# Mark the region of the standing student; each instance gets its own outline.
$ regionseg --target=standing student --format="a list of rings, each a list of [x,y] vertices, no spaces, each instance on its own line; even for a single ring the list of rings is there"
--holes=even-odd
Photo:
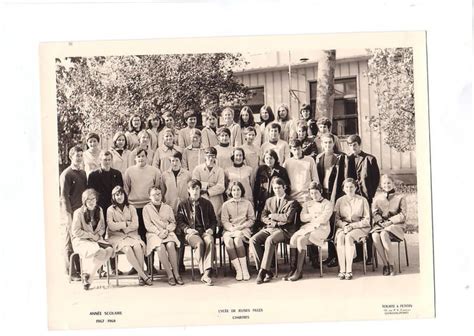
[[[108,151],[100,153],[100,168],[92,172],[88,177],[88,188],[94,189],[98,194],[98,199],[97,203],[102,210],[104,215],[105,225],[105,232],[107,232],[107,210],[112,203],[111,197],[113,189],[118,186],[123,187],[123,180],[121,172],[115,169],[111,168],[112,158],[112,154]],[[115,260],[111,259],[111,266],[112,270],[115,270]]]
[[[214,285],[211,277],[212,263],[214,259],[215,248],[214,245],[214,236],[216,229],[217,221],[214,209],[211,202],[201,196],[201,182],[197,179],[192,179],[188,184],[188,188],[189,198],[181,202],[178,207],[177,218],[177,223],[180,233],[188,244],[195,250],[201,275],[201,281],[210,286]]]
[[[171,130],[171,131],[173,135],[173,142],[176,146],[178,143],[178,131],[175,126],[175,121],[172,113],[170,112],[166,112],[162,115],[165,125],[159,133],[158,136],[158,148],[159,148],[163,146],[164,138],[164,134],[167,130]]]
[[[260,147],[255,144],[255,139],[258,138],[257,135],[256,128],[250,126],[243,130],[244,139],[244,143],[242,147],[245,153],[246,164],[252,168],[255,173],[260,163],[259,153],[260,155]]]
[[[308,127],[305,121],[300,120],[297,124],[296,129],[296,136],[295,138],[299,140],[301,142],[302,146],[303,155],[313,158],[314,161],[318,153],[317,147],[315,142],[314,141],[314,137],[309,137],[308,134]]]
[[[133,151],[138,145],[139,144],[138,137],[139,132],[143,130],[144,126],[139,115],[133,114],[131,117],[128,124],[128,129],[126,133],[125,133],[127,140],[128,150]]]
[[[288,173],[289,179],[290,179],[291,189],[290,197],[294,200],[296,200],[301,204],[305,203],[309,197],[309,186],[312,181],[318,181],[318,176],[316,171],[316,167],[314,159],[308,156],[303,156],[302,146],[300,140],[290,140],[290,149],[292,156],[285,162],[284,166]]]
[[[283,279],[285,280],[296,281],[302,278],[303,271],[303,267],[306,256],[307,245],[310,243],[321,246],[330,233],[330,227],[329,222],[333,212],[333,204],[322,196],[322,186],[317,182],[311,182],[308,188],[311,199],[303,204],[300,218],[302,225],[299,230],[294,233],[290,240],[290,271]]]
[[[267,130],[268,136],[268,141],[264,143],[261,147],[261,153],[264,153],[266,150],[271,149],[275,150],[278,155],[280,163],[284,164],[285,160],[289,157],[290,153],[289,147],[288,143],[280,138],[281,128],[280,124],[276,123],[272,123],[269,127],[268,132]],[[262,161],[262,155],[261,158]]]
[[[98,134],[93,132],[91,132],[87,135],[86,140],[87,150],[83,152],[84,164],[84,169],[87,176],[94,170],[99,169],[100,165],[99,155],[101,151],[99,146],[100,138]]]
[[[359,135],[350,135],[347,139],[350,155],[346,157],[345,170],[346,168],[345,176],[355,179],[357,183],[357,188],[356,192],[367,199],[370,208],[380,180],[380,171],[375,157],[362,151],[361,146],[361,139]],[[367,263],[369,266],[372,262],[372,239],[368,239],[367,244],[367,250],[368,254]],[[356,245],[357,257],[354,262],[363,261],[363,253],[361,245]]]
[[[85,171],[81,169],[83,162],[83,150],[80,146],[76,145],[69,150],[69,157],[72,163],[61,174],[59,179],[60,185],[60,200],[62,217],[61,226],[61,230],[63,241],[63,249],[66,274],[69,272],[70,264],[70,257],[73,252],[72,242],[71,239],[72,235],[71,224],[72,226],[73,213],[83,205],[82,196],[87,187],[87,179]],[[80,280],[80,275],[81,271],[79,262],[77,258],[73,265],[72,278],[74,280]]]
[[[245,138],[244,140],[245,134],[245,129],[250,127],[254,128],[254,129],[256,133],[253,144],[258,147],[261,145],[262,141],[262,137],[260,129],[261,128],[257,126],[255,122],[253,113],[252,109],[248,106],[244,106],[241,110],[239,116],[239,124],[242,131],[242,135],[243,143],[245,143]]]
[[[151,202],[146,205],[143,210],[144,223],[147,229],[147,255],[149,255],[157,248],[159,259],[168,276],[168,284],[172,286],[184,284],[179,273],[178,264],[177,248],[179,248],[181,243],[175,233],[176,225],[174,214],[172,208],[168,205],[162,202],[162,193],[160,189],[156,187],[151,187],[149,193]]]
[[[297,229],[297,223],[295,223],[295,217],[299,206],[297,202],[290,199],[286,193],[286,184],[282,179],[277,178],[272,181],[272,186],[275,196],[266,200],[265,206],[261,217],[264,227],[257,233],[251,237],[249,246],[256,260],[259,271],[257,278],[257,284],[261,284],[269,281],[273,278],[273,274],[270,269],[276,246],[281,242],[289,242],[291,236]]]
[[[392,239],[399,240],[403,240],[406,227],[405,223],[407,215],[407,204],[404,196],[396,192],[393,178],[389,175],[383,175],[381,178],[381,187],[383,192],[374,198],[372,206],[373,221],[374,227],[371,231],[374,244],[383,264],[383,275],[395,275],[394,265],[395,261],[394,254],[394,250],[392,246]]]
[[[148,133],[150,141],[149,144],[151,151],[155,151],[158,147],[158,143],[159,133],[164,127],[164,122],[158,113],[154,113],[148,117],[146,123],[146,130]]]
[[[97,193],[92,189],[86,189],[82,194],[82,206],[74,212],[72,223],[72,245],[75,252],[79,253],[82,263],[83,268],[82,279],[84,289],[88,290],[98,269],[106,263],[114,253],[112,246],[102,238],[105,232],[105,227],[104,218],[102,210],[97,204]]]
[[[332,135],[334,144],[334,149],[332,150],[336,153],[341,153],[342,149],[339,138],[335,135],[330,132],[332,124],[330,120],[326,117],[322,117],[317,120],[317,122],[318,132],[315,138],[315,142],[319,153],[323,152],[322,140],[322,136],[325,135]]]
[[[231,133],[230,138],[230,146],[233,147],[239,146],[243,144],[242,132],[239,124],[234,121],[234,111],[231,107],[227,107],[223,109],[222,113],[223,123],[224,121],[223,128],[229,129]]]
[[[203,198],[208,199],[211,203],[218,216],[219,216],[223,201],[223,195],[225,191],[225,174],[223,169],[218,166],[216,161],[217,151],[213,146],[205,150],[206,157],[205,159],[205,163],[200,165],[195,168],[192,174],[192,178],[200,181],[200,188]]]
[[[112,155],[112,163],[111,167],[120,171],[123,175],[130,164],[130,160],[129,160],[131,152],[127,149],[127,139],[124,132],[119,131],[114,134],[113,139],[112,145],[109,151]]]
[[[153,166],[160,169],[160,171],[164,171],[168,170],[170,166],[170,162],[169,158],[177,152],[181,152],[181,148],[175,145],[173,132],[169,129],[165,129],[161,134],[163,137],[163,144],[159,147],[157,149],[154,154],[153,159]]]
[[[221,223],[224,229],[223,237],[225,246],[228,253],[231,263],[236,271],[236,281],[244,280],[246,281],[250,279],[250,275],[248,269],[244,243],[248,243],[251,236],[251,229],[255,221],[255,215],[252,203],[245,198],[246,192],[242,184],[238,181],[234,181],[229,184],[228,192],[229,200],[224,203],[222,207]]]
[[[216,149],[217,153],[216,160],[217,158],[217,165],[221,168],[225,170],[229,167],[232,166],[232,162],[231,158],[234,147],[231,145],[230,141],[231,137],[231,133],[229,129],[225,127],[218,130],[218,134],[219,144],[213,147]]]
[[[191,134],[191,145],[183,149],[182,156],[182,162],[183,168],[191,172],[193,171],[195,167],[205,162],[205,157],[204,148],[202,147],[202,143],[201,138],[202,134],[200,130],[194,129]]]
[[[225,171],[226,180],[229,182],[237,181],[242,184],[242,185],[245,190],[245,198],[251,202],[253,202],[253,187],[255,178],[253,169],[249,166],[245,164],[246,157],[243,148],[238,147],[233,150],[231,157],[232,166],[226,168]]]
[[[153,161],[153,151],[151,150],[149,133],[147,131],[143,130],[141,131],[140,131],[137,137],[138,137],[138,146],[134,149],[131,152],[129,158],[129,166],[133,166],[135,163],[135,159],[138,151],[141,150],[145,150],[147,153],[147,164],[152,165]]]
[[[195,129],[197,122],[197,113],[193,110],[189,110],[184,113],[184,118],[186,122],[187,126],[178,131],[178,146],[183,149],[191,145],[192,143],[192,133]]]
[[[302,104],[302,105],[299,112],[300,121],[307,125],[307,134],[309,138],[314,139],[316,136],[318,132],[318,127],[316,122],[317,121],[313,119],[313,115],[311,105],[307,104]]]
[[[152,286],[151,278],[146,274],[143,268],[144,262],[144,256],[145,244],[141,239],[138,233],[138,218],[136,210],[133,206],[129,204],[127,195],[121,186],[116,186],[111,193],[112,197],[111,204],[107,210],[107,221],[109,241],[116,252],[123,252],[128,261],[137,272],[139,276],[139,286],[147,285]]]
[[[261,137],[262,135],[261,141],[261,145],[269,140],[269,137],[268,132],[269,126],[275,119],[275,117],[272,108],[268,105],[263,105],[260,110],[260,118],[261,122],[260,125]]]
[[[294,123],[292,119],[290,118],[289,113],[289,109],[288,105],[284,104],[280,104],[277,109],[277,122],[281,127],[280,138],[288,143],[291,135],[292,135],[294,128]]]
[[[337,228],[335,236],[339,269],[338,279],[352,280],[352,267],[354,252],[355,252],[354,245],[363,237],[368,236],[370,229],[370,209],[367,200],[363,197],[356,194],[356,184],[355,180],[351,178],[346,178],[343,183],[343,187],[345,195],[339,198],[335,205],[335,223]]]
[[[166,204],[170,205],[174,212],[176,213],[178,205],[181,201],[185,200],[188,196],[187,188],[187,184],[191,178],[191,173],[182,167],[181,163],[182,159],[182,154],[179,152],[175,152],[170,158],[171,167],[162,174],[162,183],[161,188],[162,192],[163,200]]]
[[[217,136],[218,114],[218,109],[208,109],[205,119],[205,126],[202,130],[202,147],[205,148],[217,146],[219,142]]]

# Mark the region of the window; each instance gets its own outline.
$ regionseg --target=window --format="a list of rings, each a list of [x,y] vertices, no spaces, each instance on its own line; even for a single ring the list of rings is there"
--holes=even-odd
[[[357,98],[357,85],[356,78],[347,78],[345,79],[335,79],[334,89],[335,93],[333,114],[332,127],[332,133],[338,136],[342,136],[342,137],[358,133],[358,121]],[[317,82],[310,82],[310,104],[313,110],[316,111],[317,89]]]
[[[255,87],[249,89],[249,94],[250,98],[248,100],[246,105],[250,107],[253,112],[254,118],[256,122],[260,122],[260,116],[259,112],[261,107],[265,104],[264,87]],[[239,115],[241,108],[244,106],[234,106],[233,108],[235,112],[235,118],[234,118],[237,123]]]

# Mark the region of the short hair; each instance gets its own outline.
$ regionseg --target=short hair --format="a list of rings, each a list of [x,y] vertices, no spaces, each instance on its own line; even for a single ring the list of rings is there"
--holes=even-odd
[[[137,136],[139,139],[145,136],[149,138],[150,140],[150,136],[149,133],[145,130],[141,130],[137,135]]]
[[[350,144],[351,144],[355,142],[357,142],[360,146],[361,144],[361,139],[359,135],[355,134],[354,135],[350,135],[347,139],[347,143]]]
[[[293,147],[302,147],[302,144],[300,140],[296,139],[291,139],[293,140],[290,140],[289,146],[290,148]]]
[[[283,103],[279,105],[277,109],[277,120],[285,121],[289,120],[289,106]],[[283,119],[280,117],[279,110],[282,108],[286,110],[286,117]]]
[[[184,119],[186,120],[192,117],[196,117],[197,119],[197,114],[195,110],[191,109],[189,110],[187,110],[184,114]]]
[[[230,107],[225,107],[222,111],[222,115],[226,112],[230,112],[232,116],[233,118],[235,114],[235,113],[233,109]]]
[[[206,120],[209,119],[210,116],[212,116],[217,119],[218,119],[218,115],[219,115],[221,111],[220,111],[219,107],[215,106],[211,106],[206,109]]]
[[[146,125],[147,129],[151,129],[152,127],[151,121],[155,119],[159,121],[158,131],[162,129],[164,126],[164,122],[161,116],[157,113],[154,113],[148,117],[146,121]]]
[[[162,119],[169,117],[171,117],[174,121],[174,117],[172,113],[170,112],[166,112],[164,113],[163,113],[162,117],[164,118]]]
[[[200,130],[196,128],[195,128],[191,131],[190,135],[191,133],[191,136],[198,135],[200,138],[202,135],[202,134]]]
[[[278,155],[275,150],[271,149],[268,149],[264,152],[263,156],[263,160],[264,160],[266,155],[269,155],[274,158],[275,162],[275,165],[279,165],[279,159]]]
[[[240,147],[237,147],[233,149],[231,157],[230,157],[232,162],[234,162],[234,156],[236,151],[241,151],[243,156],[243,160],[245,160],[245,153],[244,149]]]
[[[332,124],[330,120],[326,117],[320,117],[316,122],[317,125],[325,125],[330,129]]]
[[[272,180],[271,184],[274,185],[274,184],[281,185],[285,187],[287,187],[287,183],[281,178],[279,177],[277,177],[273,179]]]
[[[173,158],[178,158],[181,162],[182,160],[182,153],[178,151],[174,152],[170,157],[170,159]]]
[[[128,127],[130,132],[132,132],[136,131],[132,124],[132,122],[134,118],[138,118],[140,121],[140,125],[138,131],[141,131],[143,128],[143,123],[140,116],[138,114],[134,114],[130,117]]]
[[[299,128],[306,130],[305,131],[309,130],[308,129],[307,122],[303,120],[299,120],[296,125],[297,130]]]
[[[105,151],[101,151],[99,155],[99,159],[101,160],[102,159],[106,156],[111,156],[112,158],[112,153],[110,151],[106,150]]]
[[[140,148],[138,148],[136,155],[136,157],[142,153],[142,152],[145,153],[146,158],[148,154],[147,151],[147,150]]]
[[[86,201],[90,196],[94,195],[97,199],[98,195],[98,194],[96,190],[92,188],[88,188],[83,192],[81,196],[82,203],[84,206]]]
[[[281,125],[279,123],[275,122],[274,122],[270,124],[270,129],[278,129],[279,133],[281,133]]]
[[[309,184],[308,188],[308,192],[310,190],[318,190],[321,194],[323,189],[323,188],[321,184],[320,183],[316,181],[313,181]]]
[[[347,183],[351,183],[355,186],[357,187],[357,183],[355,179],[353,178],[347,178],[343,181],[342,186],[344,187]]]
[[[162,195],[162,193],[161,189],[157,186],[154,185],[150,187],[148,191],[148,195],[150,195],[153,190],[158,190]]]
[[[383,174],[382,176],[381,174],[380,181],[382,181],[382,179],[388,179],[392,181],[394,184],[395,182],[395,180],[393,176],[389,174]]]
[[[331,139],[334,143],[335,141],[335,139],[333,134],[329,133],[324,133],[326,134],[323,134],[319,137],[322,139],[326,138]]]
[[[252,126],[247,127],[243,128],[243,131],[242,129],[244,136],[251,132],[255,132],[253,133],[257,134],[256,128]]]
[[[217,132],[218,137],[220,134],[225,133],[230,137],[231,136],[231,132],[228,128],[224,127],[222,127],[218,129]]]
[[[311,105],[309,104],[304,103],[303,105],[302,103],[300,110],[300,115],[303,110],[308,110],[310,113],[311,116],[312,110]]]
[[[162,137],[164,140],[165,135],[169,133],[174,137],[174,133],[172,129],[168,128],[166,128],[163,130]]]
[[[118,185],[112,189],[111,196],[111,201],[112,205],[117,206],[119,205],[114,198],[114,194],[115,194],[118,192],[122,192],[124,195],[124,202],[123,204],[128,206],[129,204],[128,200],[128,196],[123,187]]]
[[[84,151],[82,147],[80,145],[76,145],[71,148],[70,149],[68,155],[69,153],[69,158],[70,158],[75,154],[81,152],[83,152]]]
[[[264,109],[269,115],[269,117],[267,121],[263,121],[265,125],[267,125],[275,120],[275,116],[273,111],[271,107],[272,106],[267,105],[263,105],[260,109],[260,116],[261,114],[261,113]]]
[[[197,179],[191,179],[187,184],[188,189],[194,189],[195,187],[199,187],[201,190],[202,186],[201,182]]]
[[[243,198],[245,195],[245,189],[242,183],[238,181],[233,181],[231,182],[230,182],[228,187],[227,192],[226,192],[229,198],[233,198],[232,193],[232,188],[233,186],[237,186],[240,188],[241,192],[241,197]]]
[[[97,142],[100,142],[100,138],[98,134],[94,132],[89,132],[86,137],[86,144],[89,139],[93,138],[97,140]]]
[[[117,148],[116,143],[117,139],[121,136],[123,136],[125,140],[124,149],[127,148],[128,142],[127,138],[124,132],[120,131],[119,131],[115,133],[113,137],[112,148]]]

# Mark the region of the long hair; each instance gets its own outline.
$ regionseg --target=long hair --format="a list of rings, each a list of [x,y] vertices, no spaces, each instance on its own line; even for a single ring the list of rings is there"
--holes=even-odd
[[[113,137],[112,148],[117,149],[117,147],[116,143],[117,139],[121,136],[123,136],[125,140],[125,143],[123,149],[126,149],[128,145],[127,137],[126,136],[124,132],[120,131],[119,131],[115,133]]]
[[[131,132],[135,132],[137,133],[143,130],[144,126],[142,121],[139,115],[137,114],[135,114],[131,116],[128,123],[128,130]],[[137,130],[133,127],[132,122],[134,118],[139,118],[140,122],[140,125],[138,130]]]
[[[240,188],[241,192],[241,198],[244,198],[245,194],[245,189],[242,183],[238,181],[232,181],[229,185],[227,190],[227,194],[229,198],[233,198],[232,193],[232,188],[233,186],[237,186]]]
[[[114,195],[115,193],[122,192],[124,195],[124,200],[123,204],[124,206],[128,206],[129,205],[128,196],[123,187],[121,186],[118,186],[114,187],[111,193],[111,202],[114,207],[118,207],[121,205],[115,200]]]
[[[98,195],[98,194],[94,189],[90,188],[85,190],[82,194],[82,203],[85,211],[84,212],[84,218],[86,222],[86,223],[91,224],[93,220],[96,224],[100,221],[100,207],[96,204],[95,209],[94,207],[92,218],[90,213],[91,212],[87,210],[86,203],[87,199],[91,196],[95,196],[97,199]]]
[[[239,124],[241,128],[245,128],[251,126],[255,126],[255,122],[253,113],[252,109],[248,106],[244,106],[241,110],[239,114]],[[244,122],[241,116],[242,112],[246,112],[249,114],[249,118],[248,122]]]
[[[264,121],[262,118],[262,123],[266,126],[275,120],[275,116],[273,111],[271,107],[268,105],[263,105],[260,110],[260,114],[261,116],[261,111],[264,110],[269,114],[269,119]]]

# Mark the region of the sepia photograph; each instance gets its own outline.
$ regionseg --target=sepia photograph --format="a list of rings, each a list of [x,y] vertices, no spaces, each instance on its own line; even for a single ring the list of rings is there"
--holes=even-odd
[[[429,140],[425,34],[421,32],[398,33],[359,33],[314,35],[42,43],[40,55],[44,182],[48,323],[50,330],[73,329],[305,322],[434,318],[434,289]]]

